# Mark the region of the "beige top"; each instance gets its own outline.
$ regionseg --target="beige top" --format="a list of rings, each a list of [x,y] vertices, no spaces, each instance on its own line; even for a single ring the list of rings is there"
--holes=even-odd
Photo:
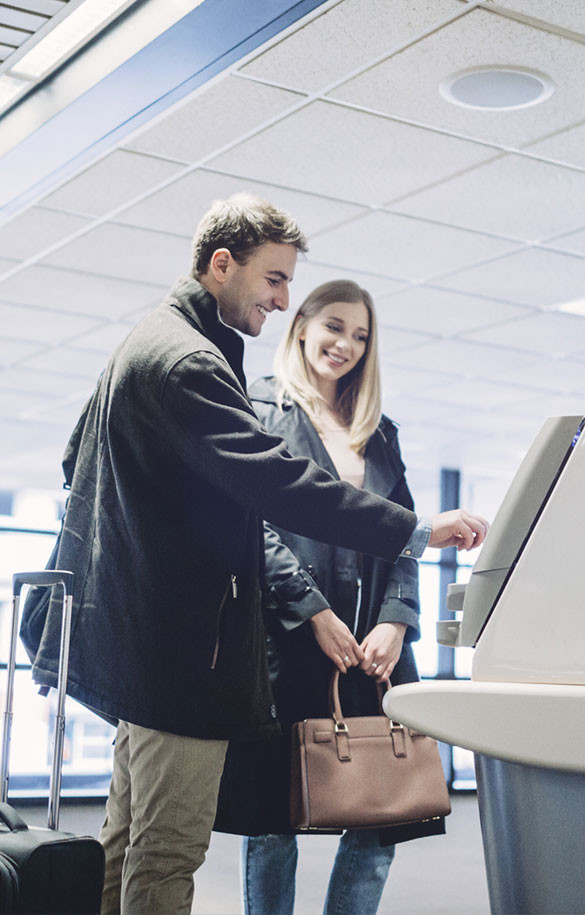
[[[365,465],[365,461],[363,456],[356,453],[350,446],[350,429],[335,422],[331,415],[321,416],[320,424],[323,430],[319,433],[321,439],[331,458],[340,478],[359,488],[363,488]]]

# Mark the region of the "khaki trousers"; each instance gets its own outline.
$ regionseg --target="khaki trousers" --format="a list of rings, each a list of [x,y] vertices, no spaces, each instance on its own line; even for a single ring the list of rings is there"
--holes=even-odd
[[[106,873],[101,913],[108,915],[190,915],[193,897],[193,874],[203,863],[215,817],[218,792],[228,741],[203,740],[147,729],[121,721],[118,728],[112,780],[100,840],[106,851]]]

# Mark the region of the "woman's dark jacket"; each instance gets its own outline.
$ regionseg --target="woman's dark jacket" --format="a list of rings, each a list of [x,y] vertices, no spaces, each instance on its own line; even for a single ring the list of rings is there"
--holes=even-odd
[[[266,619],[270,672],[277,709],[284,731],[283,739],[250,746],[230,746],[223,776],[216,829],[245,834],[288,833],[289,736],[291,723],[310,717],[328,716],[327,699],[332,663],[317,645],[308,619],[317,612],[330,606],[353,630],[356,604],[357,556],[352,550],[332,546],[272,525],[265,525],[267,596]],[[365,555],[361,559],[361,596],[356,632],[358,643],[379,622],[404,622],[407,626],[402,653],[391,678],[394,684],[418,680],[411,644],[419,635],[418,562],[403,556],[393,563]],[[291,454],[308,456],[337,478],[339,477],[328,453],[306,413],[295,403],[285,402],[282,412],[277,405],[274,379],[262,379],[251,387],[250,395],[257,414],[268,431],[283,437]],[[412,509],[413,501],[407,485],[395,425],[384,416],[366,447],[364,489]],[[375,682],[356,669],[341,679],[341,704],[345,715],[378,714],[378,698]]]
[[[261,569],[263,557],[261,518],[308,536],[396,559],[416,523],[415,514],[339,483],[307,460],[291,458],[282,439],[263,430],[246,395],[240,336],[220,321],[216,301],[196,280],[182,279],[163,303],[137,325],[111,358],[74,433],[63,464],[71,488],[56,564],[75,573],[75,582],[68,693],[107,717],[177,734],[214,739],[244,739],[270,736],[279,730],[268,677],[261,606]],[[52,599],[33,667],[34,678],[42,684],[55,685],[59,642],[60,600]]]

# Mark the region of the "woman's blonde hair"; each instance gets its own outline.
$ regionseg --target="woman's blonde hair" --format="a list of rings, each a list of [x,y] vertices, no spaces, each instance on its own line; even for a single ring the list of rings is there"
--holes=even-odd
[[[320,409],[323,398],[311,383],[304,354],[304,342],[299,338],[308,322],[326,306],[337,302],[364,303],[369,315],[369,330],[365,352],[355,367],[338,381],[337,410],[350,429],[350,447],[358,453],[363,452],[368,440],[379,424],[381,413],[381,392],[376,317],[372,298],[368,292],[352,281],[336,280],[321,285],[312,291],[303,302],[294,317],[287,333],[279,344],[274,361],[274,372],[277,382],[277,402],[281,409],[284,400],[288,398],[298,403],[305,411],[316,428],[321,431]]]

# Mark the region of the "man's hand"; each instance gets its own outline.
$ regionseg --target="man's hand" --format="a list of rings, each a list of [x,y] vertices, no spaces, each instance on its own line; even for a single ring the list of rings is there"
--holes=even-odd
[[[346,673],[348,668],[360,664],[364,659],[364,654],[347,625],[341,621],[331,609],[327,608],[315,614],[310,619],[315,637],[321,649],[334,663],[342,673]]]
[[[428,546],[442,549],[448,547],[456,546],[459,551],[472,549],[481,545],[485,539],[489,528],[489,523],[479,516],[472,515],[461,509],[457,509],[438,514],[431,518],[432,531]]]
[[[365,657],[360,666],[366,675],[375,677],[378,682],[387,682],[400,656],[405,632],[407,627],[405,623],[397,623],[385,622],[377,625],[370,631],[361,644]]]

